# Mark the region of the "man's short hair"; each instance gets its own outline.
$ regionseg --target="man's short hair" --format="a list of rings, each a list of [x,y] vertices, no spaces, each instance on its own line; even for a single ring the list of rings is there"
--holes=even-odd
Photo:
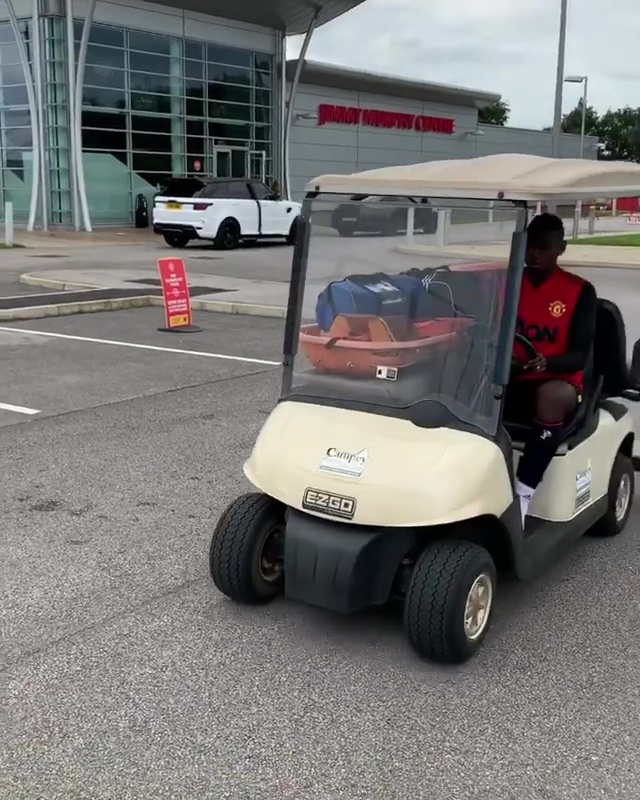
[[[527,242],[530,247],[545,247],[554,241],[559,242],[563,241],[565,237],[565,232],[563,222],[557,215],[545,212],[534,217],[529,224],[527,230]]]

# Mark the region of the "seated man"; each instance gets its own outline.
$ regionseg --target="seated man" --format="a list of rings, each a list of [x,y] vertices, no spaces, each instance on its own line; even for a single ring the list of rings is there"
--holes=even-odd
[[[555,453],[561,439],[566,421],[573,415],[581,398],[584,372],[590,358],[595,329],[597,301],[595,289],[591,283],[558,267],[557,260],[566,249],[563,223],[557,216],[543,212],[529,223],[525,267],[522,282],[517,321],[517,332],[529,340],[537,351],[537,357],[528,360],[508,385],[504,414],[507,420],[533,422],[516,474],[516,493],[519,498],[523,525],[532,497]],[[514,351],[517,358],[526,352],[516,339]]]

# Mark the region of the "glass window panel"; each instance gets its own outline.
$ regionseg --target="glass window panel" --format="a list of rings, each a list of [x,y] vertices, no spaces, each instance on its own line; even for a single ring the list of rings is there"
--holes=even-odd
[[[16,43],[11,43],[9,44],[3,44],[1,48],[2,51],[1,56],[3,66],[10,65],[20,65],[21,63],[18,49]]]
[[[13,43],[14,39],[13,32],[10,24],[6,23],[2,23],[0,26],[0,45],[4,43]]]
[[[260,107],[256,106],[254,109],[254,118],[256,123],[271,124],[271,108],[265,107]]]
[[[186,129],[187,135],[195,136],[199,136],[201,137],[205,135],[205,123],[201,120],[194,120],[186,119]]]
[[[24,72],[22,66],[18,64],[19,65],[3,66],[0,69],[0,85],[5,86],[10,86],[14,85],[25,84]]]
[[[185,81],[185,95],[189,97],[199,98],[203,98],[205,94],[205,85],[202,81],[191,78],[187,78]]]
[[[144,151],[158,153],[171,153],[171,136],[160,133],[138,132],[132,132],[132,147],[133,151]]]
[[[5,137],[7,148],[26,149],[30,149],[32,146],[32,133],[30,128],[5,129]]]
[[[242,67],[251,68],[252,64],[252,53],[241,49],[225,47],[220,45],[212,44],[207,44],[207,60],[212,63],[217,64],[224,64]]]
[[[184,44],[185,50],[185,58],[192,59],[202,62],[204,59],[204,45],[203,43],[190,40],[186,40]]]
[[[272,77],[270,74],[263,72],[255,72],[255,83],[256,87],[265,88],[272,88]]]
[[[96,111],[82,111],[82,123],[83,127],[90,127],[106,129],[125,130],[127,126],[127,118],[125,114],[118,114]]]
[[[6,106],[17,106],[28,105],[28,98],[26,86],[21,86],[5,87],[2,93],[2,104]]]
[[[155,95],[139,93],[131,93],[131,107],[132,111],[137,111],[162,114],[171,114],[171,98],[166,95]]]
[[[112,89],[103,89],[96,87],[89,87],[85,86],[83,92],[83,105],[90,106],[118,109],[122,109],[126,108],[126,97],[123,91]]]
[[[82,143],[83,149],[99,150],[111,152],[114,151],[127,151],[127,136],[124,130],[120,131],[111,129],[107,130],[103,130],[91,128],[84,128],[82,132]]]
[[[125,90],[125,71],[99,66],[87,66],[85,69],[85,86],[93,86]]]
[[[233,102],[247,105],[251,105],[251,89],[243,87],[227,85],[218,83],[208,83],[208,95],[210,100],[214,100],[226,102]]]
[[[252,82],[251,79],[251,70],[232,66],[228,66],[208,64],[208,80],[216,82],[236,84],[250,86]]]
[[[125,54],[123,50],[100,45],[90,44],[87,49],[87,58],[86,63],[89,65],[94,65],[112,67],[123,69],[125,68]],[[79,50],[79,46],[75,49]]]
[[[166,177],[171,177],[172,165],[172,160],[171,153],[154,153],[132,152],[132,166],[133,170],[142,174],[146,173],[150,173],[154,174],[151,180],[147,179],[154,185],[161,181],[161,177],[156,177],[155,173],[164,173]]]
[[[271,126],[256,126],[255,131],[255,139],[258,140],[271,141]]]
[[[251,122],[251,106],[247,106],[230,103],[210,102],[208,105],[209,112],[208,116],[215,119],[238,120]]]
[[[251,140],[251,125],[232,124],[217,122],[209,122],[208,125],[209,136],[213,138],[236,139]]]
[[[200,98],[187,98],[186,103],[186,113],[193,116],[204,116],[204,110],[205,102]]]
[[[254,53],[254,65],[255,69],[265,71],[267,72],[272,71],[273,57],[270,55],[259,53]]]
[[[143,72],[130,72],[130,89],[133,91],[151,92],[157,94],[170,94],[171,88],[170,79],[159,75],[148,74]]]
[[[202,81],[204,78],[204,63],[199,61],[184,60],[184,74],[186,78],[193,78]]]
[[[4,112],[4,124],[6,128],[11,128],[30,127],[31,125],[30,114],[28,110],[8,110]]]
[[[139,115],[131,115],[131,127],[133,131],[156,133],[171,133],[171,119],[166,117],[162,117]]]
[[[129,31],[129,49],[136,50],[163,55],[170,55],[171,47],[172,38],[166,36],[136,31]]]
[[[272,95],[270,91],[261,89],[255,89],[255,101],[256,105],[263,106],[272,106]]]
[[[130,52],[129,57],[131,70],[137,70],[143,72],[147,72],[170,76],[171,68],[171,60],[168,56],[160,55],[155,55],[144,53]]]
[[[110,46],[124,49],[124,30],[120,28],[99,24],[92,24],[90,31],[89,42],[92,43]],[[74,25],[75,35],[75,40],[80,41],[83,25],[83,21],[76,21]]]

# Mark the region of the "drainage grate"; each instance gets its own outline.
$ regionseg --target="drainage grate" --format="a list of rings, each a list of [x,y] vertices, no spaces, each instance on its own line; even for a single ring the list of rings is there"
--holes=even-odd
[[[65,258],[68,256],[65,254],[37,254],[33,255],[30,255],[27,257],[32,258],[43,258],[54,259],[61,258]]]

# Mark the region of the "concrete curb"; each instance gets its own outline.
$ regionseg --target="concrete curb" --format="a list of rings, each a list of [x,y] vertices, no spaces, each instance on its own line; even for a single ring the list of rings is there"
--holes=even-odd
[[[14,309],[0,310],[0,322],[21,321],[85,313],[91,313],[144,307],[149,305],[149,298],[145,296],[119,299],[106,301],[102,300],[73,303],[26,307]]]
[[[431,250],[424,247],[407,245],[399,245],[396,249],[399,253],[410,255],[419,255],[447,259],[451,258],[458,259],[472,259],[477,257],[478,261],[484,261],[503,260],[508,257],[508,253],[489,253],[483,252],[476,254],[468,251],[464,252],[459,252],[451,250],[446,252],[435,249]],[[564,258],[561,262],[561,266],[585,269],[597,268],[604,269],[640,270],[640,262],[636,264],[631,263],[587,262]]]
[[[110,301],[89,301],[81,303],[64,303],[48,306],[30,307],[0,311],[0,321],[35,319],[53,316],[96,312],[148,306],[163,307],[164,303],[161,297],[141,295],[135,298],[126,298]],[[286,307],[217,300],[209,301],[193,297],[191,304],[194,311],[254,316],[267,318],[284,319],[286,315]],[[63,291],[102,289],[106,287],[78,282],[62,281],[42,276],[25,273],[19,277],[19,282],[31,286]]]

